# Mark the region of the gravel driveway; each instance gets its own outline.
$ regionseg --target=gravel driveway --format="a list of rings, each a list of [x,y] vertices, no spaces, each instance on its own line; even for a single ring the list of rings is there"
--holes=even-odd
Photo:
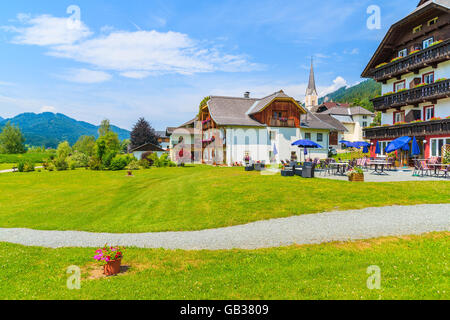
[[[113,245],[132,246],[144,248],[157,248],[195,250],[205,249],[212,250],[237,248],[242,249],[253,249],[286,246],[294,244],[316,244],[325,242],[367,239],[385,236],[394,236],[420,234],[435,231],[450,231],[450,204],[431,205],[397,206],[315,214],[263,221],[232,227],[190,232],[176,232],[129,234],[116,234],[92,233],[73,231],[40,231],[25,229],[0,229],[0,242],[7,242],[33,246],[38,246],[54,248],[61,247],[99,247],[107,243]]]

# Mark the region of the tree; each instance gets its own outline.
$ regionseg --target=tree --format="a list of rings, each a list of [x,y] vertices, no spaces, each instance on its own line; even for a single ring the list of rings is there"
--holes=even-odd
[[[95,137],[91,136],[81,136],[78,140],[73,147],[73,150],[84,154],[88,156],[93,156],[95,152],[95,148],[96,144]]]
[[[151,143],[155,145],[160,145],[158,141],[159,136],[156,133],[156,132],[148,122],[144,118],[140,118],[133,128],[130,136],[131,138],[131,144],[132,148],[138,147],[147,143]]]
[[[25,139],[20,129],[9,122],[8,121],[0,134],[0,153],[13,154],[20,154],[26,152],[25,143]]]
[[[57,150],[57,157],[62,160],[64,160],[71,154],[72,150],[68,142],[66,141],[59,144]]]
[[[100,137],[104,136],[109,132],[111,131],[111,127],[110,122],[108,119],[106,119],[102,121],[100,126],[98,130],[99,134]]]
[[[112,132],[109,132],[104,135],[98,138],[96,144],[96,152],[97,156],[101,161],[105,156],[113,154],[115,156],[120,150],[120,142],[116,133]]]

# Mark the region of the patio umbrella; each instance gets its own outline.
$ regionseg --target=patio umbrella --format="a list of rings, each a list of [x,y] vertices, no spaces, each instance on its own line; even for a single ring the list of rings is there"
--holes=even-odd
[[[381,148],[380,143],[378,140],[376,144],[376,149],[375,153],[377,154],[381,154]]]
[[[299,140],[293,143],[292,142],[292,146],[297,146],[301,148],[305,148],[306,152],[308,148],[317,148],[319,149],[323,148],[322,146],[310,140]]]
[[[405,150],[405,151],[409,150],[409,146],[408,145],[411,140],[411,138],[406,136],[405,137],[401,137],[394,140],[388,145],[385,151],[387,153],[391,153],[400,149]]]
[[[415,136],[413,137],[412,146],[412,155],[415,156],[420,155],[421,153],[420,148],[418,144]]]

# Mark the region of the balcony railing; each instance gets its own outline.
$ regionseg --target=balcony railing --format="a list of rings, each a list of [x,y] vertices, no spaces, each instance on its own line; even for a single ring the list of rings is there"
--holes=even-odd
[[[273,127],[295,127],[295,123],[294,119],[288,119],[284,121],[283,120],[271,118],[270,121],[270,126]]]
[[[450,79],[440,81],[435,83],[403,91],[385,96],[379,97],[372,100],[374,107],[376,111],[380,111],[391,108],[395,108],[408,105],[415,105],[424,102],[431,101],[444,98],[448,98],[450,95]]]
[[[422,68],[450,59],[450,39],[443,42],[422,50],[416,53],[378,68],[372,70],[371,75],[377,81],[382,81],[411,72],[418,72]]]
[[[363,130],[365,139],[392,139],[404,136],[416,136],[416,137],[429,135],[433,135],[450,134],[450,119],[444,119],[442,120],[437,120],[424,122],[401,124],[403,125],[396,125],[384,127],[367,128]]]

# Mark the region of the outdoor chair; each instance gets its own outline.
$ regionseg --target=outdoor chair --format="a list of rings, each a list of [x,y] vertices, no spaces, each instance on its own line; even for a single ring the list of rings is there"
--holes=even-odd
[[[427,162],[425,161],[420,161],[420,169],[422,177],[425,175],[430,176],[431,176],[432,168],[428,166]]]
[[[413,161],[414,165],[413,176],[417,176],[419,175],[421,171],[420,166],[420,164],[418,160],[414,159]]]
[[[443,174],[442,177],[444,178],[448,178],[449,176],[450,169],[450,165],[448,166],[447,166],[443,169],[440,170],[444,173]]]

